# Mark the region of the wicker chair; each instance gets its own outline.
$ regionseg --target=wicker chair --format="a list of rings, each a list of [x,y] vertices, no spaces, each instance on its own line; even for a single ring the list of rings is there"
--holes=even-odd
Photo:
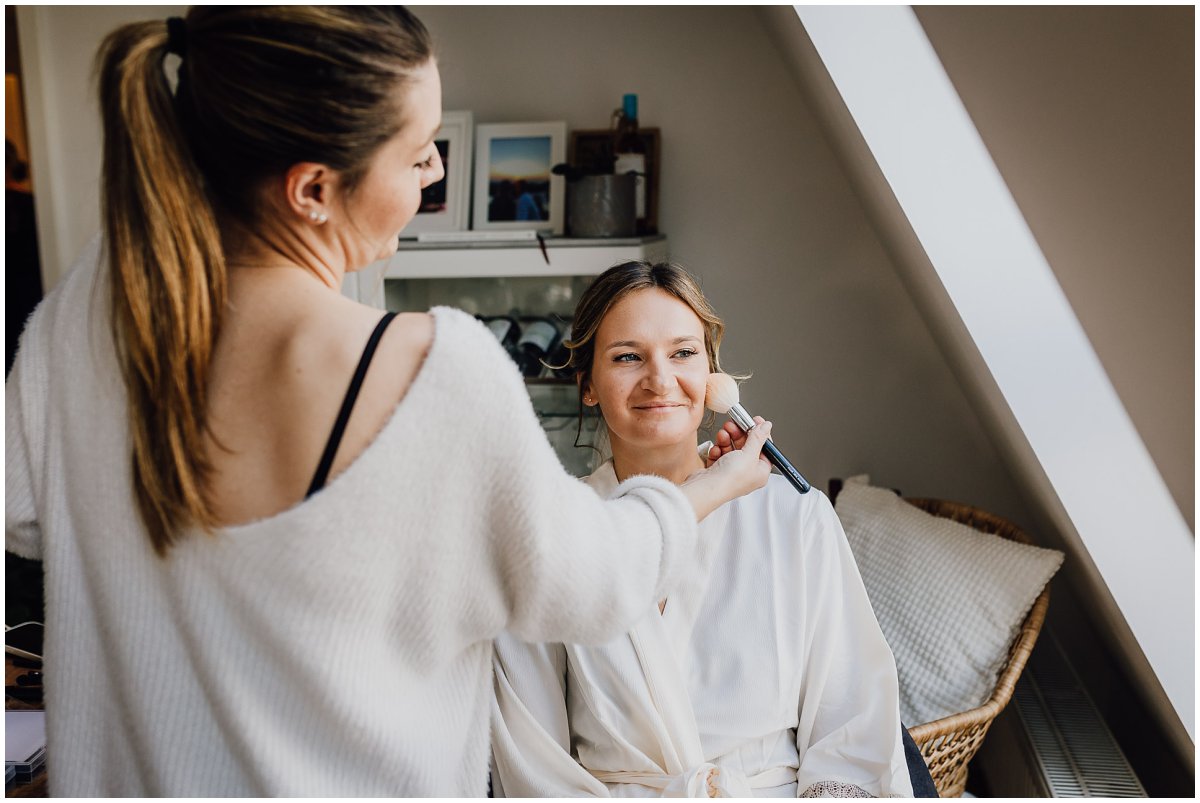
[[[966,787],[969,762],[982,744],[993,720],[1007,705],[1039,634],[1047,612],[1049,600],[1049,583],[1035,601],[1010,649],[1008,659],[1001,671],[991,697],[979,707],[909,728],[909,732],[922,753],[941,797],[961,797]],[[906,498],[907,502],[931,514],[956,521],[983,532],[997,535],[1020,543],[1033,544],[1029,536],[1012,523],[973,507],[935,499]]]

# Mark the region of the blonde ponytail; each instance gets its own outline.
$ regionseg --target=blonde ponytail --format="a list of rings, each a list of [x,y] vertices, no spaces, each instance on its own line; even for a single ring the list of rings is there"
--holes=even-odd
[[[182,528],[191,524],[210,531],[217,523],[205,491],[211,468],[205,440],[206,404],[210,362],[226,298],[226,270],[215,214],[175,114],[174,102],[163,67],[168,34],[164,21],[126,25],[106,37],[97,58],[104,137],[102,205],[108,263],[110,267],[114,333],[129,399],[133,486],[137,506],[156,553],[164,555]]]
[[[128,395],[134,496],[154,549],[163,556],[187,525],[212,532],[219,524],[206,491],[213,469],[206,450],[213,441],[205,425],[210,362],[226,302],[226,270],[217,218],[250,228],[263,222],[262,187],[299,162],[318,161],[338,171],[347,192],[365,175],[378,149],[396,134],[403,121],[403,88],[415,71],[434,57],[428,31],[407,9],[395,6],[195,6],[181,19],[120,27],[105,40],[97,57],[104,136],[102,205],[112,289],[113,327]],[[177,88],[172,96],[163,67],[168,48],[182,57]]]

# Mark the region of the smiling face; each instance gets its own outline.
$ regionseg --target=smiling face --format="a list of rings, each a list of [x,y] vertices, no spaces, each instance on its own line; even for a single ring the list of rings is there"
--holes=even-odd
[[[694,450],[696,434],[704,415],[705,387],[710,368],[703,322],[687,304],[660,288],[651,288],[632,292],[613,305],[596,330],[594,359],[589,377],[583,381],[584,403],[593,406],[598,403],[615,450],[625,447],[643,450],[687,445]]]
[[[441,121],[441,84],[436,62],[430,61],[416,71],[404,87],[404,120],[398,132],[378,150],[366,174],[347,200],[346,218],[348,227],[346,242],[347,266],[352,270],[394,254],[398,246],[399,233],[414,217],[420,205],[422,189],[442,179],[444,170],[434,139]]]

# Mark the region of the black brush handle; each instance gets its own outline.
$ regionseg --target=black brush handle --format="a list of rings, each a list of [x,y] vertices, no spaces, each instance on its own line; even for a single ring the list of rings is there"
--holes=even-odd
[[[811,486],[771,441],[767,440],[763,446],[763,451],[769,460],[797,490],[801,494],[809,493]]]

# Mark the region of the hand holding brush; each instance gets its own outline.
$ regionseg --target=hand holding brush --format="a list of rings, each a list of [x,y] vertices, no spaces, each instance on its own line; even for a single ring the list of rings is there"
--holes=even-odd
[[[747,434],[758,425],[751,415],[739,404],[739,389],[734,379],[726,374],[713,372],[709,375],[706,388],[706,407],[720,414],[728,414],[733,422]],[[807,493],[812,487],[771,441],[767,440],[763,446],[762,453],[801,494]]]

